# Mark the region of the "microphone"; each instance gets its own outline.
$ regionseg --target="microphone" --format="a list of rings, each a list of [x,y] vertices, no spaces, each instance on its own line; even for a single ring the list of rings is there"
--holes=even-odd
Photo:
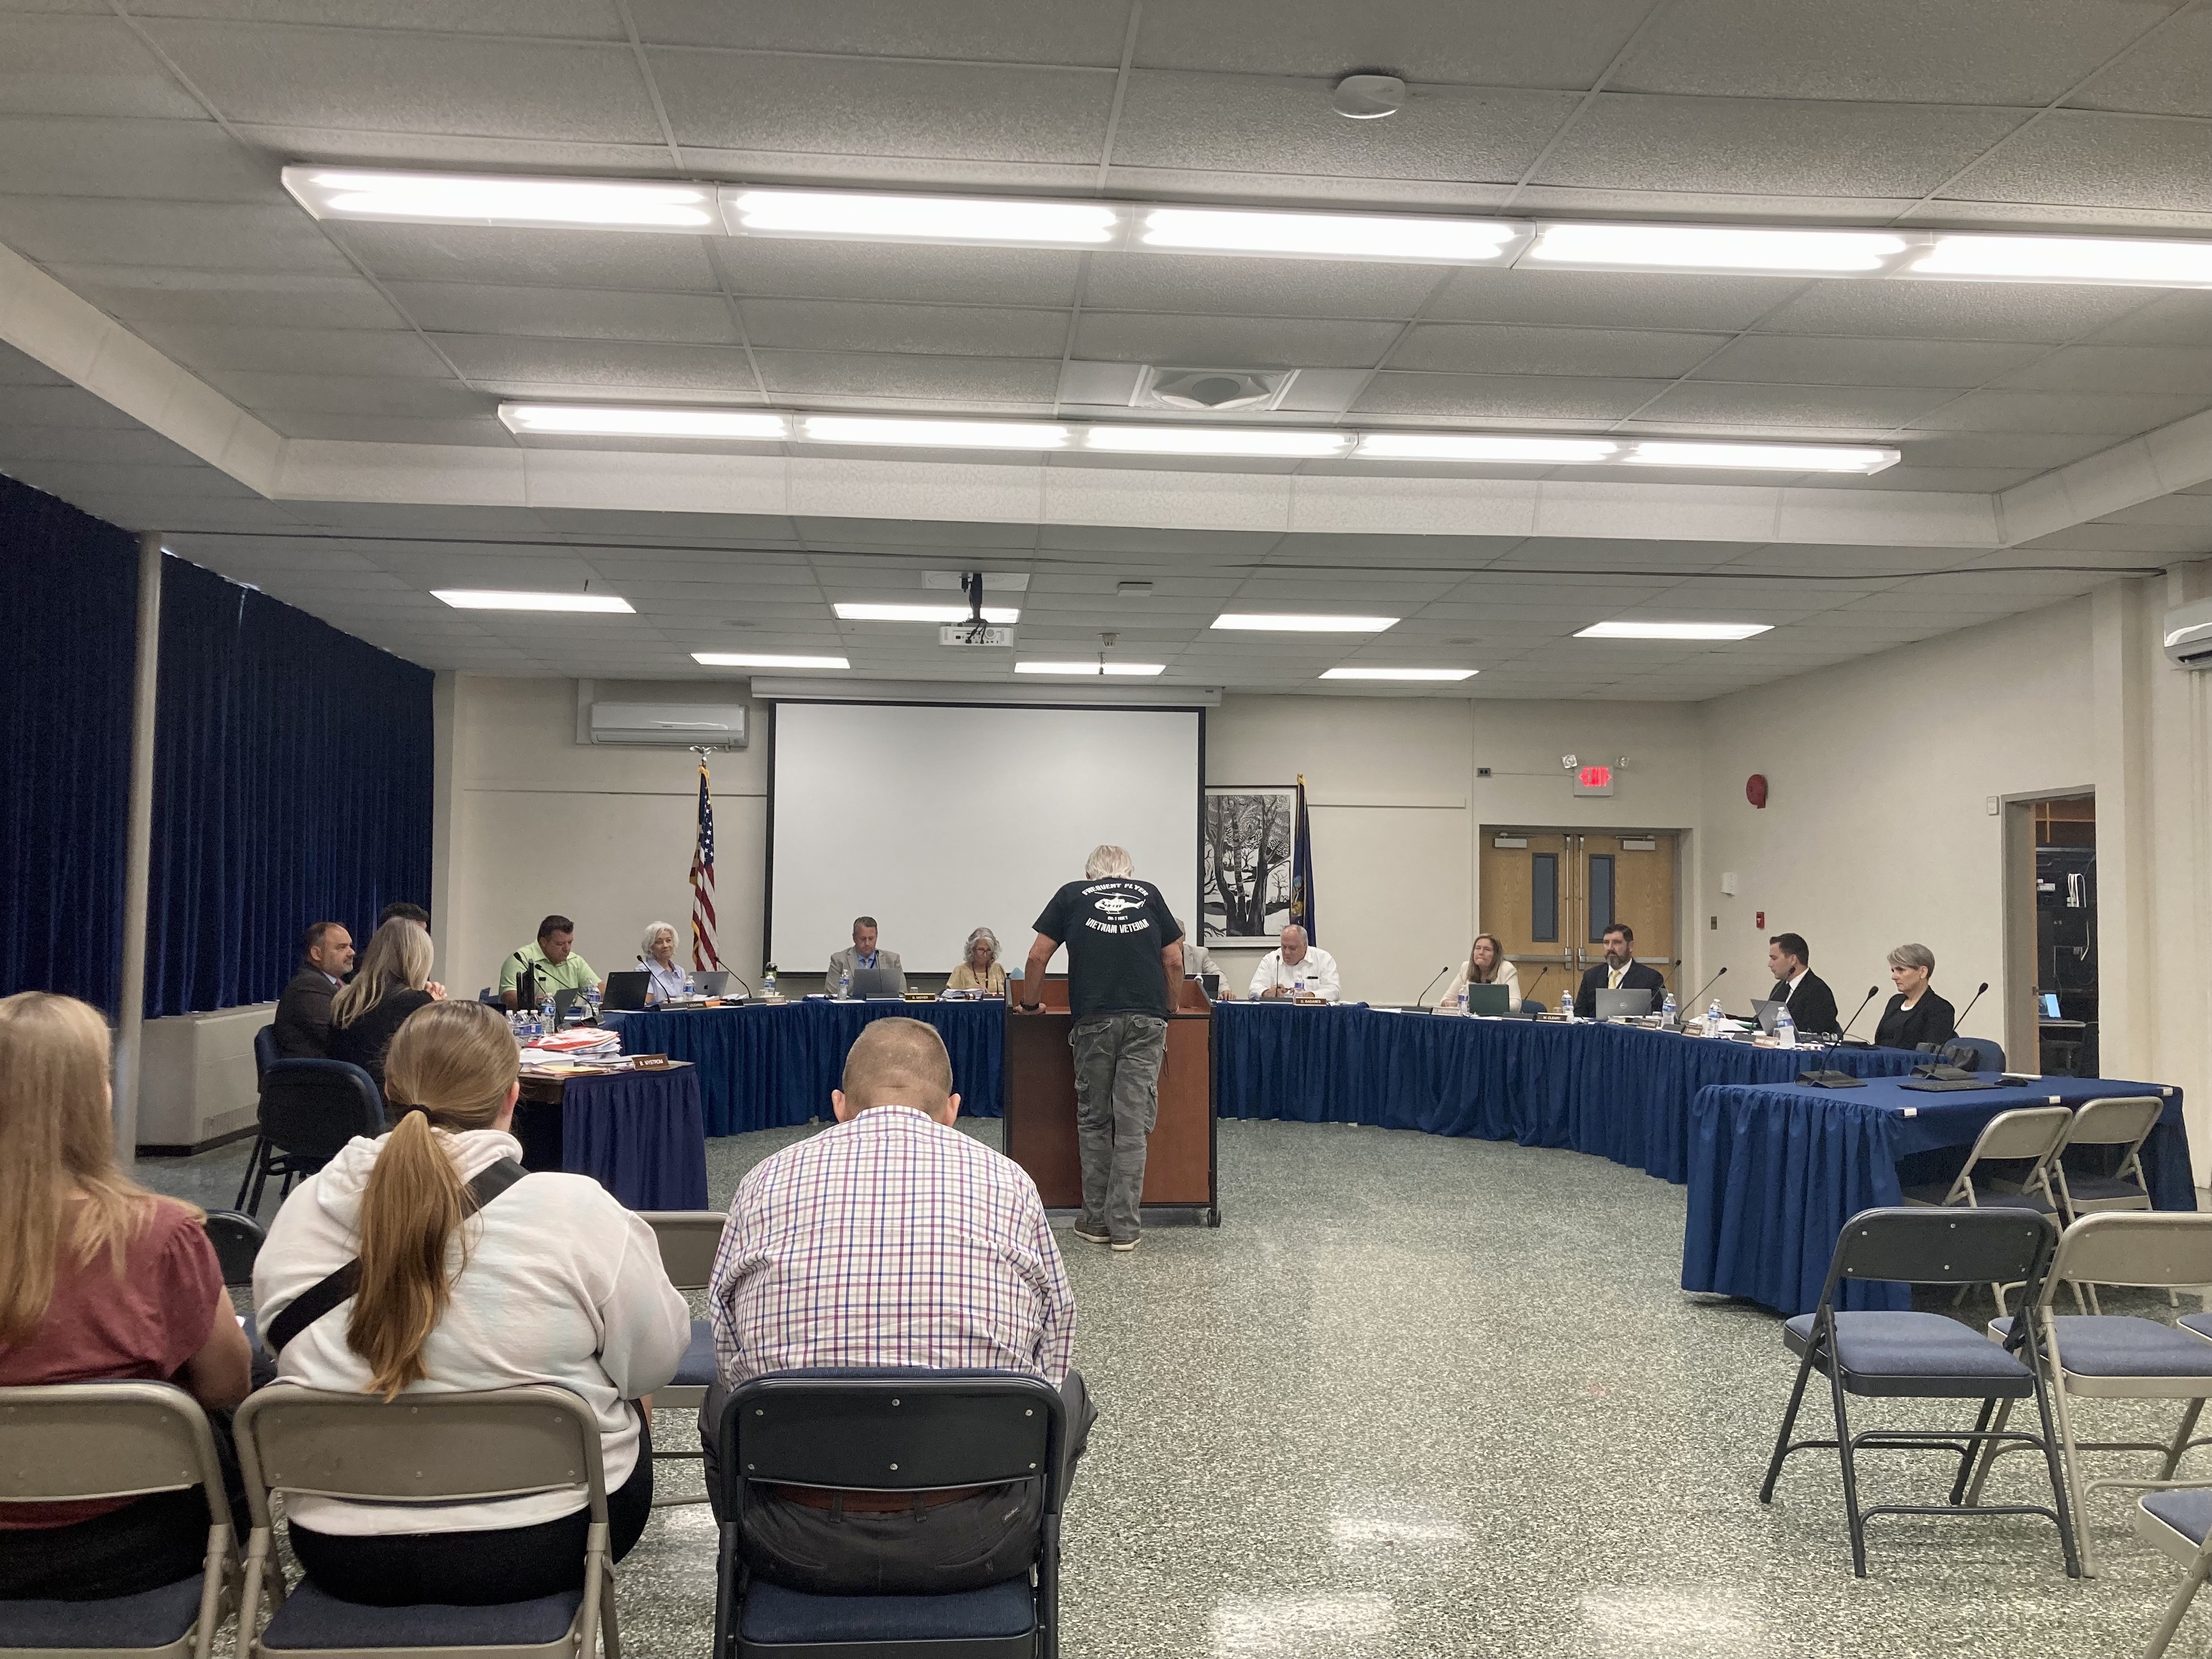
[[[1838,1070],[1827,1068],[1824,1064],[1821,1068],[1800,1073],[1797,1081],[1801,1085],[1828,1088],[1863,1087],[1863,1079]],[[1834,1039],[1822,1052],[1823,1062],[1840,1047],[1852,1025],[1879,993],[1879,984],[1870,987],[1861,1004]]]
[[[1427,994],[1444,975],[1452,971],[1456,964],[1449,963],[1433,976],[1416,999],[1416,1006],[1425,1006]]]
[[[1678,1005],[1679,1018],[1686,1022],[1692,1010],[1703,1001],[1706,993],[1729,969],[1723,964],[1686,1004]]]
[[[1989,981],[1984,981],[1979,985],[1974,997],[1971,1000],[1966,1010],[1962,1011],[1954,1022],[1954,1036],[1959,1027],[1962,1025],[1966,1016],[1978,1001],[1982,994],[1985,994],[1990,988]]]

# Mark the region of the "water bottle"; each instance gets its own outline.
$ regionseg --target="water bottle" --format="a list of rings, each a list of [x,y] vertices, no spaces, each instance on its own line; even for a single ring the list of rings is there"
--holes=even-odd
[[[549,991],[541,997],[538,1011],[538,1018],[541,1035],[557,1030],[555,999]]]
[[[1294,1000],[1302,1000],[1307,995],[1305,977],[1301,969],[1294,974],[1293,988]]]
[[[597,1025],[601,1013],[601,993],[596,986],[586,990],[585,999],[586,1012],[586,1023]]]
[[[1708,1037],[1717,1038],[1723,1035],[1722,1024],[1723,1018],[1720,1000],[1716,996],[1710,1003],[1705,1018],[1705,1033]]]
[[[1571,990],[1562,989],[1560,1000],[1560,1017],[1564,1019],[1571,1021],[1574,1018],[1574,998]]]
[[[1468,1006],[1468,992],[1463,988],[1459,993],[1455,1000],[1456,1006],[1463,1013]]]
[[[1662,1029],[1672,1030],[1679,1028],[1679,1008],[1676,996],[1669,990],[1665,996],[1662,1011]]]
[[[687,969],[684,972],[683,981],[683,994],[688,998],[696,995],[696,982],[691,970]]]
[[[839,977],[837,995],[839,1000],[849,1000],[851,993],[851,976],[849,969],[841,969]]]
[[[773,963],[769,963],[764,969],[762,986],[762,994],[763,998],[774,998],[776,994],[776,970]]]
[[[1778,1013],[1775,1030],[1779,1047],[1785,1048],[1795,1048],[1797,1045],[1795,1023],[1785,1005]]]

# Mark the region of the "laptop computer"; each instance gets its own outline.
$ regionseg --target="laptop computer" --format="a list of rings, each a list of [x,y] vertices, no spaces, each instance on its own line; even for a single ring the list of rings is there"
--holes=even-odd
[[[1503,984],[1473,983],[1466,987],[1466,1007],[1468,1014],[1496,1018],[1506,1014],[1512,1004],[1511,988]]]
[[[2052,992],[2039,993],[2039,1017],[2044,1019],[2057,1020],[2062,1018],[2058,994]]]
[[[605,978],[602,1008],[607,1011],[618,1012],[637,1011],[645,1008],[649,982],[649,974],[643,970],[610,972]]]
[[[556,1024],[566,1024],[572,1012],[585,1003],[585,992],[580,989],[563,988],[556,991],[554,996],[554,1004]]]
[[[1762,1032],[1771,1036],[1776,1030],[1781,1009],[1787,1005],[1779,1001],[1756,999],[1751,1005],[1753,1016]]]
[[[723,996],[732,976],[727,970],[699,970],[693,975],[695,993],[701,997],[715,998]]]
[[[1205,994],[1210,1001],[1218,1000],[1220,996],[1221,975],[1216,971],[1207,971],[1197,976]]]
[[[1653,993],[1650,988],[1601,988],[1595,991],[1595,1015],[1597,1020],[1601,1021],[1643,1016],[1651,1012]]]
[[[904,975],[902,970],[879,968],[858,969],[853,975],[852,993],[855,999],[866,999],[902,996],[905,988]]]

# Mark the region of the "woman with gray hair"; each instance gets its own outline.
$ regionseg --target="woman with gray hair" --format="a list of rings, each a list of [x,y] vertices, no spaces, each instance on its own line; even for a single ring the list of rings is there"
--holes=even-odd
[[[1955,1011],[1949,1002],[1933,991],[1929,982],[1936,963],[1930,949],[1917,943],[1901,945],[1889,952],[1887,961],[1897,994],[1890,1000],[1876,1029],[1875,1040],[1879,1046],[1909,1049],[1948,1042],[1955,1034]]]
[[[987,927],[978,927],[968,936],[963,962],[949,976],[946,989],[958,991],[975,990],[994,997],[1006,994],[1006,971],[998,959],[1000,945],[995,933]]]
[[[644,934],[638,962],[648,975],[646,1004],[650,1006],[687,994],[689,977],[685,969],[675,960],[677,936],[673,926],[663,921],[649,923]]]

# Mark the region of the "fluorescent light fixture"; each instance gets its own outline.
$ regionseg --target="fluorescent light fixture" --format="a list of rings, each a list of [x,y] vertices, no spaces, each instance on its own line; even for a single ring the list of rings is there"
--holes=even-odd
[[[433,590],[433,597],[456,609],[544,612],[632,613],[634,608],[626,599],[610,594],[483,590]]]
[[[1280,458],[1326,458],[1342,454],[1350,445],[1351,434],[1332,431],[1287,428],[1244,428],[1128,425],[1091,427],[1085,434],[1085,447],[1093,451],[1123,453]]]
[[[1910,276],[2021,282],[2135,284],[2170,287],[2212,287],[2212,243],[2110,238],[1947,234],[1939,236],[1933,249],[1909,266]]]
[[[1474,677],[1479,671],[1474,669],[1344,666],[1327,670],[1319,678],[1329,680],[1395,681],[1407,682],[1460,682]]]
[[[703,665],[720,667],[749,667],[789,670],[808,669],[848,670],[849,660],[842,656],[781,654],[750,653],[693,652],[694,659]]]
[[[1771,624],[1755,623],[1647,621],[1624,620],[1598,623],[1577,632],[1573,637],[1656,641],[1741,641],[1771,630]]]
[[[1059,424],[1016,422],[809,416],[801,418],[803,435],[809,441],[947,448],[988,448],[1041,451],[1062,449],[1069,443],[1069,428]]]
[[[1102,666],[1096,659],[1066,661],[1018,660],[1015,665],[1016,673],[1097,677],[1102,673],[1109,676],[1138,677],[1156,676],[1164,672],[1165,665],[1127,662],[1108,662]]]
[[[1879,273],[1914,245],[1905,237],[1887,232],[1685,225],[1543,223],[1522,263],[1591,269],[1827,275]]]
[[[1643,441],[1621,459],[1625,464],[1639,465],[1871,474],[1897,464],[1902,452],[1890,447],[1651,441]]]
[[[980,198],[797,190],[725,187],[720,197],[731,234],[967,245],[1080,247],[1102,246],[1119,239],[1127,210],[1112,204],[1054,202],[1014,198]]]
[[[1395,625],[1400,618],[1342,615],[1247,613],[1225,613],[1218,616],[1211,625],[1212,629],[1289,632],[1353,633],[1381,633]]]
[[[1407,216],[1163,207],[1143,211],[1139,241],[1145,246],[1175,251],[1449,264],[1501,264],[1527,240],[1526,222]]]
[[[790,436],[789,418],[781,413],[703,408],[665,407],[651,408],[522,404],[501,404],[498,418],[513,432],[524,434],[693,438],[776,442]]]
[[[970,611],[965,606],[854,602],[837,602],[833,608],[839,619],[848,621],[878,621],[950,623],[969,621]],[[981,614],[985,623],[1011,625],[1019,620],[1019,609],[985,606]]]
[[[1359,437],[1357,459],[1538,464],[1599,464],[1616,458],[1622,446],[1608,440],[1500,436],[1436,433],[1367,433]]]
[[[457,175],[288,166],[280,175],[286,188],[316,217],[390,222],[713,233],[720,228],[713,186],[625,180]]]

